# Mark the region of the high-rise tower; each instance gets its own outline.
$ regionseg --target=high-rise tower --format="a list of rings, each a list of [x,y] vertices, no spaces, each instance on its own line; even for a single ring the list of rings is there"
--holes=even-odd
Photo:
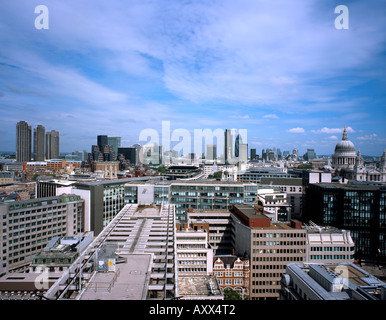
[[[29,126],[27,122],[23,121],[21,121],[17,123],[16,130],[16,161],[19,162],[27,162],[31,160],[31,126]]]
[[[33,145],[34,153],[34,161],[45,161],[44,157],[45,151],[44,153],[45,147],[45,127],[41,125],[38,125],[34,130],[34,147]]]
[[[230,164],[232,163],[233,155],[233,137],[231,129],[226,129],[224,133],[224,156],[225,164]]]
[[[52,132],[47,132],[46,135],[46,159],[58,159],[59,157],[59,132],[54,130],[50,131]]]

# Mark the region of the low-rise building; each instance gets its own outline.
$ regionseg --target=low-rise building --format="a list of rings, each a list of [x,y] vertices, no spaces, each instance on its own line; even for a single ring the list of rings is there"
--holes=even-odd
[[[77,258],[83,251],[93,240],[93,232],[85,232],[87,233],[72,236],[60,237],[54,237],[42,251],[33,256],[32,262],[29,267],[29,272],[41,272],[43,268],[47,268],[49,272],[54,272],[58,273],[65,270],[74,263]]]
[[[11,184],[14,182],[14,172],[10,171],[0,171],[0,185],[4,185]]]
[[[308,225],[304,225],[307,232],[307,248],[306,263],[333,263],[354,262],[354,243],[351,237],[349,230],[344,230],[328,226],[324,227],[317,225],[311,221]]]
[[[386,283],[378,279],[356,265],[352,263],[332,264],[313,264],[291,263],[286,266],[286,272],[283,276],[280,282],[281,286],[280,295],[281,300],[386,300]]]
[[[213,269],[213,273],[216,277],[223,291],[228,288],[233,290],[239,293],[242,299],[246,299],[249,298],[250,290],[250,266],[248,257],[239,257],[231,255],[225,255],[221,256],[215,256],[215,259]]]

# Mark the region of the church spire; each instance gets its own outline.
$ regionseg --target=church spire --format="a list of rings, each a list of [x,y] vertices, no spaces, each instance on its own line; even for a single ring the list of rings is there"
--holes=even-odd
[[[344,127],[344,128],[342,140],[348,140],[347,132],[346,128],[346,124]]]

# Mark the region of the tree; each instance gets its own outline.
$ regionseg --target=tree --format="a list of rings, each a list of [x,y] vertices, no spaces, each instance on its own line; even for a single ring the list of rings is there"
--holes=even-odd
[[[240,294],[236,291],[230,288],[225,288],[223,292],[224,292],[224,300],[242,300],[242,298]]]
[[[216,172],[212,175],[208,175],[208,178],[211,179],[221,179],[222,175],[222,171],[218,171]]]

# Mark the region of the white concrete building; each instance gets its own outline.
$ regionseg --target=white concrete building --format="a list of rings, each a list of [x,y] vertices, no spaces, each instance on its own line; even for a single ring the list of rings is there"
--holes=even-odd
[[[321,227],[310,221],[310,224],[305,226],[307,233],[306,244],[307,242],[306,259],[305,263],[333,263],[354,262],[354,243],[348,230],[343,230],[332,227]]]
[[[208,233],[204,230],[198,230],[185,229],[176,232],[177,259],[178,271],[178,275],[210,275],[213,271],[213,249],[209,248],[208,243]]]

